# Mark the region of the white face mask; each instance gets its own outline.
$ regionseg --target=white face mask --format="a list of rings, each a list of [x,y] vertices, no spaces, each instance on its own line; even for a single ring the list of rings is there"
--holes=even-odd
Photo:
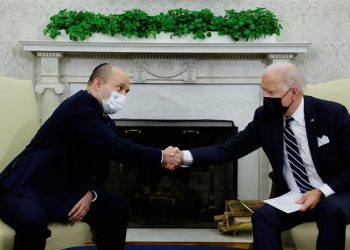
[[[108,99],[104,99],[102,98],[103,109],[106,114],[113,114],[121,110],[123,107],[126,97],[126,96],[121,94],[114,90],[113,89],[111,95]]]

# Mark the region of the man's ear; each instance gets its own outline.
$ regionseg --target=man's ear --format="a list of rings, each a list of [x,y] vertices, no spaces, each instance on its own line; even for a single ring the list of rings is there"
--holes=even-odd
[[[301,90],[297,85],[293,85],[291,88],[292,93],[295,95],[299,95],[301,91]]]
[[[100,91],[100,89],[102,82],[99,78],[95,78],[92,83],[92,86],[95,92],[96,90],[96,92]]]

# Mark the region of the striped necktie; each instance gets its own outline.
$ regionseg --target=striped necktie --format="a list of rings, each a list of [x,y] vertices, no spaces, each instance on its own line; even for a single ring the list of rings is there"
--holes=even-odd
[[[288,159],[291,169],[297,185],[302,193],[303,193],[312,189],[314,188],[310,185],[310,184],[307,172],[300,155],[298,143],[290,126],[290,122],[294,120],[293,116],[286,119],[286,124],[284,130],[284,140]]]

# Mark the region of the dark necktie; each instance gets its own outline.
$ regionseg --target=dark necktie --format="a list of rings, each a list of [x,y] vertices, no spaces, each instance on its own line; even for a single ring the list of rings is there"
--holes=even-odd
[[[295,119],[292,117],[290,117],[286,119],[286,124],[284,130],[284,138],[288,159],[293,175],[298,186],[301,192],[303,193],[309,190],[313,189],[313,188],[310,184],[307,172],[300,155],[299,147],[296,139],[292,130],[289,123]]]

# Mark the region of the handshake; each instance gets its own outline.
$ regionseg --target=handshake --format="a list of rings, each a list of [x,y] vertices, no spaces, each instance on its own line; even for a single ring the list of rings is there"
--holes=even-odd
[[[162,155],[163,157],[162,164],[165,169],[172,171],[174,170],[178,167],[183,163],[183,153],[178,147],[168,146],[166,149],[162,150]]]

